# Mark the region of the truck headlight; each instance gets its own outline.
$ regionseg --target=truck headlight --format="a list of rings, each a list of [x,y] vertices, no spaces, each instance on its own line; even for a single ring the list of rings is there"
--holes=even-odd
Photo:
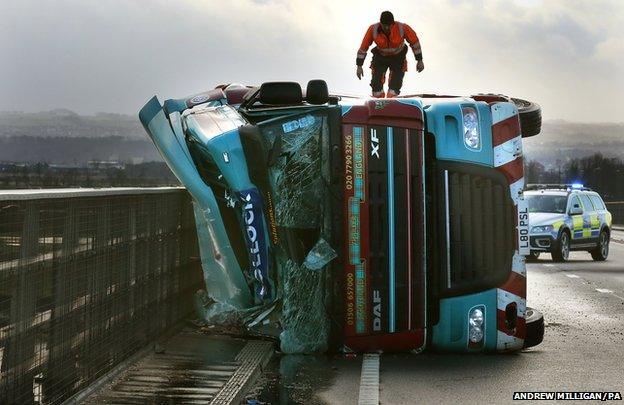
[[[476,308],[471,311],[469,318],[469,321],[471,326],[478,327],[480,328],[482,326],[484,317],[483,312],[480,308]]]
[[[479,123],[477,110],[473,107],[462,107],[463,134],[464,138],[464,142],[467,148],[471,150],[481,150],[481,138],[479,128]]]
[[[483,337],[483,332],[481,328],[478,328],[474,327],[476,328],[471,328],[469,334],[469,340],[473,343],[478,343],[482,341]]]
[[[551,225],[545,225],[543,226],[533,226],[531,229],[531,233],[548,233],[552,231],[553,230],[553,226]]]
[[[469,313],[469,327],[468,336],[471,346],[477,345],[481,347],[484,337],[484,329],[485,325],[484,321],[485,315],[485,306],[478,306],[471,309]]]

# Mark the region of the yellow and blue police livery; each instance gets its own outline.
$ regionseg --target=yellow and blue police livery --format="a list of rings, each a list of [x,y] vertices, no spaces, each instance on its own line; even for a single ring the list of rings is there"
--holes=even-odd
[[[612,218],[599,194],[592,190],[580,184],[561,185],[547,184],[528,185],[524,193],[524,198],[528,201],[530,232],[530,245],[531,253],[528,259],[536,259],[541,252],[550,252],[554,261],[568,261],[570,251],[589,251],[595,261],[603,261],[607,259],[609,251],[609,242]]]

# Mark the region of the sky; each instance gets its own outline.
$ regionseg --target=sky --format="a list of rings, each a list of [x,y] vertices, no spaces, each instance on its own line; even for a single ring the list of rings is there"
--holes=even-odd
[[[370,70],[361,81],[356,78],[355,56],[367,26],[377,21],[384,8],[393,12],[396,20],[413,26],[421,41],[426,71],[417,74],[412,54],[408,54],[408,67],[402,92],[467,95],[494,92],[539,102],[545,118],[584,122],[624,122],[618,100],[624,92],[624,2],[620,0],[413,0],[409,1],[263,0],[149,0],[0,0],[0,110],[44,111],[62,107],[84,114],[107,112],[135,114],[154,93],[162,99],[182,97],[233,82],[256,85],[265,81],[293,80],[305,85],[309,79],[325,78],[332,93],[369,94]]]

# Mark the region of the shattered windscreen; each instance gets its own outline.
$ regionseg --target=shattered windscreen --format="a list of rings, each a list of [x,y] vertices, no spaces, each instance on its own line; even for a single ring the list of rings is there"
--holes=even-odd
[[[319,228],[322,207],[323,185],[321,175],[321,134],[323,130],[327,131],[326,121],[321,116],[307,115],[284,123],[280,122],[262,129],[262,133],[272,145],[277,142],[281,145],[280,154],[276,162],[269,170],[275,201],[275,209],[277,224],[282,227],[299,228]]]
[[[279,287],[282,304],[280,344],[283,352],[292,353],[323,351],[327,349],[330,326],[324,303],[326,298],[325,281],[328,263],[338,255],[328,243],[330,232],[323,219],[329,215],[323,160],[327,158],[324,146],[328,145],[329,131],[326,110],[317,112],[272,121],[259,125],[266,148],[274,152],[269,167],[269,179],[279,237],[275,251],[275,262],[278,268]]]

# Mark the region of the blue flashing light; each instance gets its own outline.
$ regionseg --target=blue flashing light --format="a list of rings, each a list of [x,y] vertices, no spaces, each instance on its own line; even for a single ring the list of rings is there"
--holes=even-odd
[[[584,187],[583,184],[579,183],[574,183],[570,186],[574,189],[582,189]]]

